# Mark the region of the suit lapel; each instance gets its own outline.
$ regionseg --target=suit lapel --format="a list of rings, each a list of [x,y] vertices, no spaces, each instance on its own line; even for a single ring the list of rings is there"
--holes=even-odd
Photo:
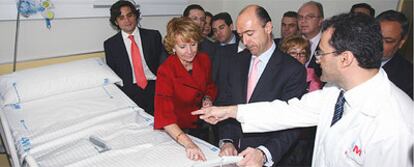
[[[261,97],[262,94],[264,94],[272,88],[274,84],[271,83],[275,82],[275,79],[280,69],[281,69],[281,65],[282,57],[280,53],[277,49],[275,49],[264,70],[256,85],[251,98],[250,101],[256,100],[256,97]]]
[[[242,96],[241,98],[245,100],[242,101],[246,101],[247,93],[247,87],[249,71],[251,60],[251,56],[250,52],[246,51],[243,51],[241,55],[237,55],[237,56],[241,56],[239,64],[240,68],[239,74],[240,78],[240,84],[241,88]]]
[[[119,55],[117,55],[119,64],[118,63],[119,68],[121,68],[123,72],[121,73],[125,75],[126,76],[122,77],[126,79],[125,83],[132,83],[132,71],[131,64],[126,48],[125,44],[123,40],[121,32],[119,32],[116,37],[116,42],[114,42],[116,46],[115,45],[117,52],[118,50]]]
[[[390,71],[394,71],[396,69],[392,68],[396,66],[398,67],[398,58],[397,56],[399,55],[395,55],[385,64],[384,64],[382,68],[387,72],[387,75],[389,75]]]
[[[319,64],[316,63],[316,57],[315,53],[318,49],[319,50],[320,39],[318,43],[316,46],[316,48],[314,52],[313,53],[311,60],[309,62],[308,66],[313,68],[317,68],[315,67]]]
[[[151,48],[152,40],[148,35],[148,33],[145,33],[143,29],[139,28],[139,31],[141,38],[142,51],[144,55],[145,62],[146,62],[148,66],[151,66],[147,63],[150,63],[149,56],[150,55],[152,55],[148,52],[150,51],[149,48]],[[144,41],[146,42],[143,42]]]
[[[321,70],[322,70],[319,64],[316,63],[316,57],[315,53],[317,49],[318,50],[320,42],[320,39],[318,43],[318,44],[310,61],[309,62],[308,66],[306,67],[310,67],[314,69],[317,76],[320,77],[321,75]]]

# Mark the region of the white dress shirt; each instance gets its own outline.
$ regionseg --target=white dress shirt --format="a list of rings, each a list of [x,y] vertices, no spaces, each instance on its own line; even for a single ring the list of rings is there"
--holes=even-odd
[[[121,31],[121,32],[123,39],[128,55],[132,72],[133,83],[136,83],[135,73],[133,69],[134,69],[131,54],[131,41],[128,37],[130,36],[128,35],[133,35],[139,49],[143,66],[145,77],[146,75],[147,80],[156,80],[156,75],[153,74],[149,68],[145,60],[144,53],[143,53],[141,37],[138,28],[135,28],[135,29],[132,34],[129,34],[123,31]]]
[[[257,132],[264,132],[288,129],[298,127],[307,127],[317,125],[317,130],[313,154],[312,167],[354,167],[363,166],[367,167],[390,166],[406,167],[414,165],[411,163],[413,144],[413,101],[402,91],[393,84],[388,78],[384,70],[380,68],[380,71],[372,78],[344,93],[346,102],[344,115],[335,125],[330,126],[334,111],[334,107],[340,90],[337,86],[327,84],[322,90],[314,91],[304,95],[301,100],[294,98],[287,102],[276,100],[272,102],[263,102],[250,104],[238,105],[237,120],[240,121],[244,133]]]
[[[384,60],[381,62],[381,67],[382,67],[392,59],[391,57],[390,59]]]
[[[276,48],[276,46],[274,42],[272,42],[272,44],[270,48],[257,57],[257,56],[253,55],[252,54],[249,70],[249,75],[253,69],[254,57],[256,57],[259,59],[258,68],[258,77],[256,78],[257,80],[255,82],[256,84],[258,80],[259,80],[267,64]]]
[[[237,53],[238,53],[242,51],[246,48],[241,39],[238,44],[238,48]]]

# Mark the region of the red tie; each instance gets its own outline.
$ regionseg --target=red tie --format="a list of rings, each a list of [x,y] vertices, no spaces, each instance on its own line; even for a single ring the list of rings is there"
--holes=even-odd
[[[128,37],[131,41],[131,51],[132,61],[134,69],[135,76],[136,82],[139,87],[143,89],[147,86],[147,80],[144,73],[141,57],[139,49],[136,43],[133,35],[129,35]]]

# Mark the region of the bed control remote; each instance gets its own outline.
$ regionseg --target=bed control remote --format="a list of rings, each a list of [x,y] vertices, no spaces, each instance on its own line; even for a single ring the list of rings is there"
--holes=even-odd
[[[99,153],[101,153],[107,151],[111,149],[103,140],[95,136],[90,136],[89,139],[89,141],[98,147],[98,149],[97,147]]]

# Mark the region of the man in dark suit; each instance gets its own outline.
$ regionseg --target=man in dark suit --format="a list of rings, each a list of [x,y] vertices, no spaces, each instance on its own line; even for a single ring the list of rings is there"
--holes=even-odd
[[[202,30],[203,30],[205,23],[206,18],[205,14],[205,10],[199,5],[197,4],[192,4],[188,6],[187,6],[184,11],[183,13],[183,17],[187,17],[194,21],[197,25],[198,24],[201,29]],[[205,38],[203,38],[203,39],[199,44],[199,51],[207,53],[211,60],[213,61],[214,59],[215,52],[217,47],[214,43],[209,40]]]
[[[123,81],[123,86],[119,88],[126,94],[140,107],[144,109],[148,113],[153,115],[153,111],[156,74],[163,54],[163,47],[161,41],[161,35],[157,30],[153,30],[138,28],[137,25],[140,13],[130,1],[118,1],[111,6],[111,14],[110,21],[113,26],[121,31],[111,37],[104,42],[104,48],[107,63],[112,69]],[[138,52],[137,56],[132,56],[133,45],[138,46]],[[146,82],[145,86],[138,86],[137,78],[142,79]],[[133,62],[134,58],[139,58],[141,62],[136,65]],[[137,72],[135,68],[139,68],[138,64],[142,64],[140,67],[141,73]]]
[[[227,73],[228,69],[225,67],[232,63],[232,60],[235,56],[238,50],[238,43],[233,43],[235,44],[230,44],[223,46],[218,46],[215,52],[214,58],[212,64],[212,78],[217,88],[217,92],[224,91],[226,82],[225,77],[230,74]],[[212,143],[215,145],[219,144],[218,143],[218,125],[212,125],[213,129],[213,133],[214,135]],[[216,104],[215,101],[214,104]]]
[[[299,97],[305,92],[306,86],[306,72],[304,67],[292,57],[279,51],[276,46],[272,38],[272,23],[270,17],[264,8],[256,5],[252,5],[243,9],[238,17],[237,26],[237,31],[241,38],[247,49],[235,55],[227,66],[228,74],[224,83],[226,83],[225,89],[219,93],[217,104],[222,105],[231,105],[262,101],[271,101],[277,99],[287,100],[293,97]],[[296,140],[298,136],[297,130],[289,130],[278,132],[259,133],[247,134],[242,133],[240,125],[236,120],[228,120],[220,124],[220,156],[224,156],[237,155],[238,151],[244,150],[248,147],[258,148],[248,156],[254,159],[262,159],[265,166],[276,166],[278,162],[282,159]]]
[[[318,50],[319,43],[321,38],[321,28],[324,17],[323,7],[321,3],[313,1],[308,1],[301,6],[298,11],[298,23],[300,32],[304,38],[310,41],[311,45],[311,53],[308,62],[304,63],[306,67],[309,67],[314,69],[316,74],[320,77],[322,73],[321,70],[320,65],[316,62],[315,51]]]
[[[216,44],[217,44],[213,62],[213,73],[212,71],[213,80],[216,81],[216,85],[220,87],[219,79],[224,77],[224,71],[222,66],[226,66],[230,62],[228,59],[234,56],[237,52],[240,39],[236,32],[234,31],[234,27],[233,22],[230,15],[226,12],[222,12],[213,16],[212,22],[212,26],[213,32],[217,40]]]
[[[225,66],[231,63],[231,59],[237,52],[240,38],[234,30],[234,26],[230,14],[226,12],[222,12],[217,14],[213,16],[212,21],[212,30],[214,34],[216,39],[216,44],[215,42],[216,48],[215,53],[213,61],[212,76],[219,91],[223,91],[224,82],[223,78],[226,78],[227,72]],[[214,143],[218,143],[218,137],[218,132],[216,124],[213,128],[215,139]]]
[[[384,54],[382,60],[382,67],[386,72],[390,80],[398,87],[402,90],[409,96],[413,99],[413,64],[404,58],[398,51],[404,44],[408,37],[409,23],[407,18],[403,13],[392,10],[388,10],[378,15],[376,19],[380,23],[383,40]]]

